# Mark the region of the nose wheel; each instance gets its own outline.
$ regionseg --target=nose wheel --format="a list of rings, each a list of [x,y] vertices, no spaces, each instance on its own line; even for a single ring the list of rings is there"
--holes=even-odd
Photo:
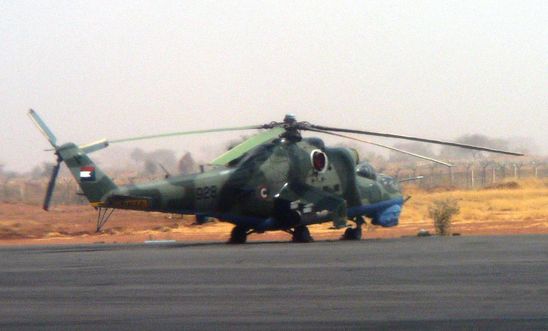
[[[293,232],[292,237],[293,242],[302,243],[309,243],[314,241],[311,235],[307,226],[301,225],[303,226],[298,226],[294,228]]]

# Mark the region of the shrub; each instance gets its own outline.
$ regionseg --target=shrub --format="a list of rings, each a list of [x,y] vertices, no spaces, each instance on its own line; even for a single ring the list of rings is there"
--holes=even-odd
[[[458,214],[460,211],[457,200],[449,198],[441,200],[434,200],[432,205],[429,208],[429,215],[434,221],[435,234],[439,235],[450,235],[451,225],[452,220],[453,216]]]

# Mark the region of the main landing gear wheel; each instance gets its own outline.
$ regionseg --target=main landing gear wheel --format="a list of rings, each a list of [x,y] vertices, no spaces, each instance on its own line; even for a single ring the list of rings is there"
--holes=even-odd
[[[362,225],[366,223],[365,222],[364,218],[360,216],[359,216],[354,219],[354,220],[356,224],[356,228],[347,228],[344,233],[341,239],[344,240],[361,240],[362,238]]]
[[[247,229],[243,227],[239,226],[235,226],[231,232],[231,235],[228,243],[233,244],[243,244],[246,242],[247,236]]]
[[[311,235],[310,234],[309,229],[305,226],[296,226],[293,232],[293,236],[292,238],[293,242],[302,243],[309,243],[314,241]]]
[[[360,225],[359,227],[353,228],[347,228],[344,233],[342,239],[345,240],[361,240],[362,238],[362,229]]]

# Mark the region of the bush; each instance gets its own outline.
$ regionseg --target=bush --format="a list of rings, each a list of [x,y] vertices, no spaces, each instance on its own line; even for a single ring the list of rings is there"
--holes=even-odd
[[[460,211],[457,200],[449,198],[448,199],[438,200],[433,201],[433,205],[429,206],[429,215],[434,221],[435,234],[439,235],[450,235],[451,225],[452,220],[453,216],[458,214]]]

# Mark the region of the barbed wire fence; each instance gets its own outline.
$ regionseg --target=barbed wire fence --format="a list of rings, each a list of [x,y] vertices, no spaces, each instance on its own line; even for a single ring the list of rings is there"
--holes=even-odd
[[[395,169],[390,168],[386,170],[386,174],[395,176],[399,179],[412,178],[422,176],[424,177],[414,183],[422,188],[428,189],[436,187],[444,187],[468,189],[480,188],[490,186],[510,180],[518,180],[528,178],[537,178],[542,179],[548,177],[547,163],[541,161],[521,162],[509,162],[483,161],[455,163],[453,167],[448,167],[436,164],[422,165],[407,168],[403,167]]]

